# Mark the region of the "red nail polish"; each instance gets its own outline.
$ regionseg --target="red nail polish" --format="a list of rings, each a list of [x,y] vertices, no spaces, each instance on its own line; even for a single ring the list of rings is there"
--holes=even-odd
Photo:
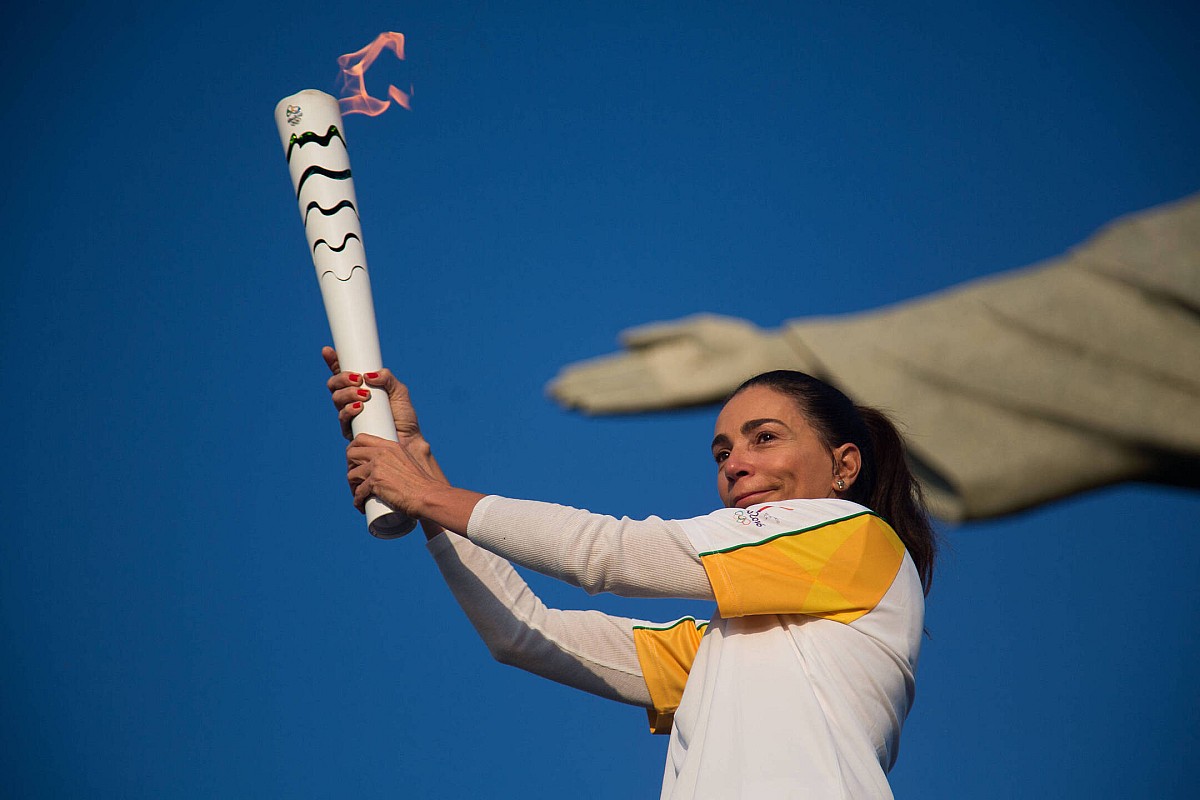
[[[354,402],[351,407],[355,409],[357,409],[362,407],[362,403],[360,402]]]
[[[347,377],[353,383],[357,383],[360,379],[360,375],[356,373],[349,373]]]
[[[358,389],[357,392],[358,395],[365,398],[370,396],[370,391],[363,389]]]
[[[376,380],[379,376],[379,373],[375,372],[370,372],[365,374],[366,379]]]

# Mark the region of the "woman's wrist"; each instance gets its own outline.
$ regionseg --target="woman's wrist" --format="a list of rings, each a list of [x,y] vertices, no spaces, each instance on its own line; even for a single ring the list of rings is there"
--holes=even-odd
[[[401,437],[401,441],[409,452],[435,481],[448,486],[449,483],[433,455],[431,445],[418,430],[415,434],[405,437]],[[427,541],[435,538],[447,530],[444,526],[428,517],[421,517],[421,523],[422,529]]]
[[[477,492],[453,487],[446,484],[439,483],[428,486],[422,493],[417,508],[412,510],[426,525],[427,537],[432,538],[429,522],[441,528],[466,536],[468,524],[475,507],[484,495]]]
[[[418,432],[412,436],[402,437],[400,441],[408,452],[421,467],[433,477],[441,482],[448,483],[442,471],[433,456],[431,444]]]
[[[419,456],[426,459],[430,457],[431,453],[431,446],[419,431],[415,433],[407,435],[398,435],[399,442],[404,445],[406,449],[415,456]]]

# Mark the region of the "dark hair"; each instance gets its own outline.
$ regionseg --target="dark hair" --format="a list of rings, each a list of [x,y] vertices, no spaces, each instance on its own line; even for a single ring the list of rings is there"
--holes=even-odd
[[[838,389],[803,372],[787,370],[775,370],[750,378],[731,394],[730,398],[753,386],[765,386],[793,399],[824,445],[830,450],[847,443],[856,444],[862,456],[862,464],[857,477],[845,494],[846,498],[872,509],[891,525],[907,549],[917,568],[925,593],[929,592],[937,549],[937,537],[929,521],[920,485],[909,469],[903,439],[894,425],[883,412],[871,407],[857,405]]]

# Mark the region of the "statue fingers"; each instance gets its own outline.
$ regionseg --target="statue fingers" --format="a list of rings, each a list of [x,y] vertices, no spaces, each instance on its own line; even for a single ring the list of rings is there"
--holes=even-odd
[[[655,347],[693,334],[696,324],[711,315],[694,315],[677,320],[652,322],[625,329],[618,336],[620,342],[623,347],[633,350]]]
[[[642,357],[636,355],[616,354],[568,365],[547,386],[548,393],[563,406],[597,414],[614,413],[630,413],[667,407],[670,400],[664,396]]]

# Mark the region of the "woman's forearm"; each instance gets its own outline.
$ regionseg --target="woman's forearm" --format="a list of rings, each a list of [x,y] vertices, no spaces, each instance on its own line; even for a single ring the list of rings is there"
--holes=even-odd
[[[433,523],[425,529],[429,535],[429,527],[445,529],[466,536],[469,521],[477,503],[485,497],[480,493],[445,485],[438,485],[422,493],[420,505],[415,510],[418,517],[426,524]]]
[[[482,547],[523,566],[583,588],[590,593],[608,592],[629,597],[665,597],[712,600],[714,595],[704,567],[680,525],[654,517],[643,520],[620,519],[564,506],[492,496],[476,501],[467,536]]]
[[[410,442],[407,448],[424,471],[437,482],[421,493],[421,503],[415,515],[421,518],[427,539],[431,540],[445,529],[477,540],[484,548],[527,567],[581,587],[593,594],[605,591],[628,596],[713,599],[712,587],[698,556],[678,525],[655,517],[644,520],[619,519],[568,507],[532,501],[515,501],[493,496],[480,508],[485,495],[450,486],[427,441],[421,438]]]
[[[652,703],[640,666],[633,637],[633,625],[648,623],[587,611],[567,611],[547,608],[506,561],[455,534],[449,533],[432,539],[428,546],[450,589],[495,660],[600,696],[648,708]]]

